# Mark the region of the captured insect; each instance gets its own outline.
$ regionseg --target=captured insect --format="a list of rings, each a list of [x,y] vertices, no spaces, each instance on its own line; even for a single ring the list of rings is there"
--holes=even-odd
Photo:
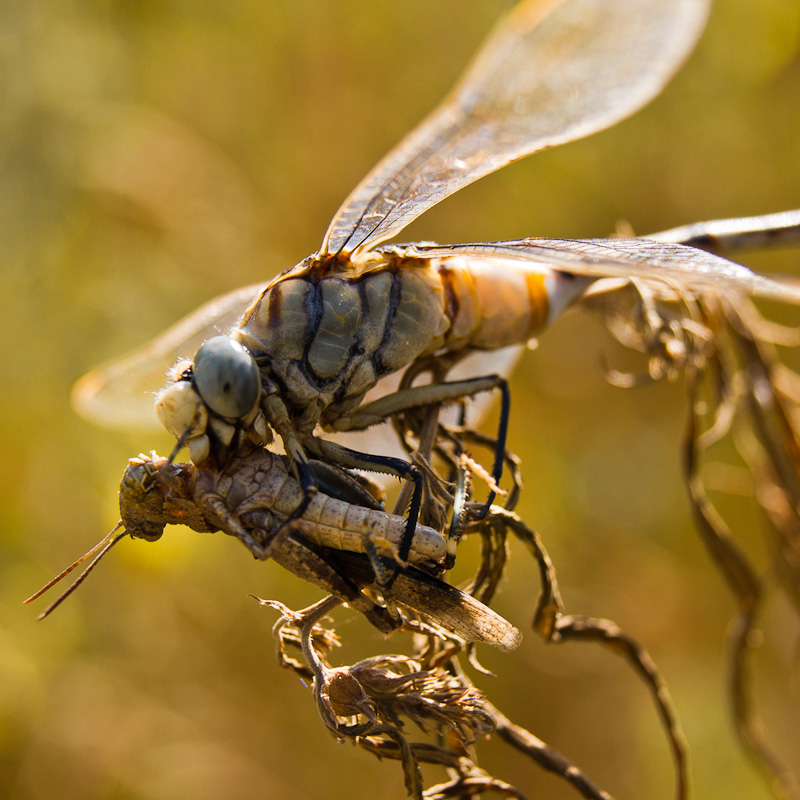
[[[75,389],[75,404],[87,417],[109,421],[152,387],[141,384],[182,358],[170,372],[171,382],[155,401],[158,417],[199,466],[209,462],[221,467],[246,439],[263,446],[278,435],[306,495],[296,514],[300,515],[316,484],[308,466],[309,456],[345,466],[387,473],[415,481],[406,538],[398,551],[402,561],[409,554],[422,491],[420,473],[403,459],[348,449],[317,432],[362,430],[406,409],[450,401],[499,387],[505,396],[493,476],[498,479],[509,399],[503,379],[493,373],[446,381],[447,371],[472,353],[521,345],[548,325],[597,279],[612,276],[677,286],[690,297],[707,292],[741,292],[798,303],[800,287],[765,278],[721,257],[677,243],[639,239],[577,240],[530,239],[451,245],[420,244],[380,246],[425,211],[468,184],[528,154],[596,132],[633,113],[659,93],[691,51],[706,21],[708,0],[562,0],[558,2],[524,1],[502,20],[447,99],[364,178],[333,217],[319,250],[266,285],[238,290],[209,303],[141,351],[87,375]],[[392,392],[379,382],[426,359],[436,361],[436,375],[430,383]],[[363,402],[370,389],[376,400]]]
[[[318,481],[357,502],[351,502],[318,492],[301,517],[290,519],[303,491],[287,469],[287,458],[251,445],[248,452],[237,455],[223,472],[205,471],[192,464],[173,464],[155,455],[132,458],[123,475],[120,488],[120,521],[99,544],[26,601],[33,601],[96,552],[100,552],[70,588],[39,616],[44,618],[78,587],[103,555],[125,536],[153,542],[161,537],[167,524],[181,524],[201,533],[221,530],[238,539],[259,559],[270,558],[307,581],[336,596],[363,614],[385,634],[407,623],[407,618],[395,616],[364,593],[364,588],[378,589],[373,562],[360,555],[371,548],[395,554],[405,530],[405,520],[383,511],[365,488],[348,474],[329,466],[312,464]],[[391,601],[421,617],[440,635],[454,637],[463,642],[484,642],[509,651],[520,643],[520,631],[481,602],[429,574],[445,557],[445,539],[439,532],[418,525],[409,555],[410,565],[397,573],[392,584]]]

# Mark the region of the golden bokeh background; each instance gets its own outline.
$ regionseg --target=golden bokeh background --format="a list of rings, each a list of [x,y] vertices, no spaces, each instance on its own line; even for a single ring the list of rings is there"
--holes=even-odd
[[[6,0],[0,7],[0,276],[4,387],[0,407],[0,796],[19,799],[214,800],[403,797],[400,768],[350,747],[341,748],[321,726],[306,688],[276,665],[270,629],[275,617],[246,596],[252,592],[302,608],[321,596],[272,564],[257,563],[232,540],[172,528],[158,545],[125,541],[55,615],[42,624],[20,601],[114,525],[118,481],[129,455],[172,446],[163,432],[101,430],[78,418],[69,406],[69,386],[90,367],[136,346],[217,293],[272,276],[316,249],[335,208],[364,173],[444,95],[503,7],[501,0],[391,2],[238,0],[224,2]],[[725,631],[735,607],[691,526],[678,460],[686,388],[680,383],[623,392],[604,383],[603,357],[616,351],[591,315],[576,310],[545,335],[514,375],[511,446],[522,456],[526,485],[519,511],[541,534],[556,562],[568,610],[612,618],[643,641],[665,673],[688,737],[696,798],[765,797],[767,793],[736,743],[726,704]],[[402,240],[472,241],[530,236],[586,237],[607,235],[623,219],[639,234],[702,219],[764,213],[800,206],[800,6],[796,0],[719,0],[699,48],[671,86],[646,110],[609,131],[521,162],[459,193],[409,227]],[[620,798],[670,797],[673,787],[666,747],[644,688],[616,656],[587,646],[546,647],[527,629],[538,585],[533,562],[517,547],[497,609],[528,633],[515,654],[479,653],[497,677],[475,677],[498,706],[579,764],[597,783]],[[776,745],[788,763],[800,764],[797,622],[780,594],[769,601],[754,690]],[[576,797],[573,791],[497,742],[482,744],[484,767],[534,797]],[[342,661],[407,647],[402,636],[386,641],[352,614],[339,612],[336,627],[348,642]],[[760,565],[768,563],[764,531],[749,499],[727,505],[739,537]],[[759,269],[800,273],[800,250],[747,257]],[[466,575],[475,557],[467,545],[460,570]]]

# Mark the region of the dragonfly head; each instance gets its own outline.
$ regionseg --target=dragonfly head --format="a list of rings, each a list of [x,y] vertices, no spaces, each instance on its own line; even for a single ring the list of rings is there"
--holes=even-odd
[[[210,411],[226,420],[242,420],[252,413],[260,398],[261,390],[260,371],[251,353],[239,342],[227,336],[215,336],[203,342],[196,354],[193,366],[194,387]]]
[[[198,350],[193,362],[180,362],[172,371],[174,381],[156,399],[156,412],[163,425],[179,439],[187,443],[193,463],[200,465],[219,447],[229,448],[238,430],[244,430],[252,440],[259,444],[266,444],[271,438],[259,406],[262,392],[261,374],[254,358],[244,346],[227,336],[216,336],[205,341]]]

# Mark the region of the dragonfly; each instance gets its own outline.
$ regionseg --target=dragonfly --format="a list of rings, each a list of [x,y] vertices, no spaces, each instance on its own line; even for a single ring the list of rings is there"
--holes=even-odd
[[[120,521],[96,546],[24,602],[34,601],[90,557],[98,553],[73,584],[38,617],[42,620],[60,605],[83,581],[110,549],[126,537],[153,542],[160,540],[167,524],[183,525],[203,534],[221,531],[238,539],[260,560],[272,559],[290,572],[336,596],[361,613],[384,634],[407,625],[408,618],[392,613],[398,605],[423,619],[429,631],[467,643],[487,643],[506,651],[515,649],[522,638],[518,629],[483,603],[432,575],[445,559],[445,538],[437,530],[418,525],[413,535],[408,564],[392,577],[391,599],[380,605],[363,590],[383,592],[384,588],[376,577],[376,559],[368,556],[370,551],[395,553],[407,527],[404,518],[383,511],[373,494],[347,472],[322,464],[314,464],[315,478],[336,496],[318,492],[301,517],[290,519],[303,491],[292,475],[287,457],[253,445],[237,453],[224,470],[198,468],[192,463],[172,463],[154,453],[131,458],[120,483]]]
[[[541,238],[457,244],[385,244],[413,220],[464,186],[531,153],[592,134],[624,119],[658,95],[691,52],[704,27],[711,0],[523,0],[502,19],[447,98],[365,176],[334,215],[318,251],[269,282],[239,289],[210,302],[137,352],[90,373],[75,386],[74,404],[85,416],[107,423],[137,415],[149,389],[168,371],[168,384],[154,402],[158,417],[198,466],[210,463],[222,468],[247,441],[262,447],[278,438],[306,495],[294,514],[299,518],[316,490],[310,458],[396,476],[414,483],[405,539],[398,552],[402,562],[410,553],[423,487],[420,472],[404,459],[350,449],[331,438],[330,433],[363,430],[410,409],[451,402],[491,390],[501,390],[504,400],[497,454],[503,445],[509,397],[502,375],[476,372],[452,381],[447,375],[473,355],[523,345],[547,327],[599,279],[632,277],[648,285],[668,285],[693,298],[708,293],[741,293],[800,304],[800,286],[763,276],[722,257],[669,237],[571,240]],[[434,364],[431,382],[395,390],[386,387],[398,374]],[[800,225],[796,212],[784,227],[797,231]],[[492,477],[499,479],[503,458],[496,457]]]

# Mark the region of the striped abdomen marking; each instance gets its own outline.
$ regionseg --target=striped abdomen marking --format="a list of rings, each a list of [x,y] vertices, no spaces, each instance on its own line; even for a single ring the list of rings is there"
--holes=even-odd
[[[421,356],[470,349],[490,350],[523,343],[544,329],[563,308],[583,291],[588,282],[521,260],[489,258],[405,259],[393,253],[391,261],[352,277],[330,275],[321,277],[312,271],[273,282],[252,305],[234,336],[269,363],[270,372],[289,403],[315,403],[320,409],[361,397],[382,376],[402,369]]]

